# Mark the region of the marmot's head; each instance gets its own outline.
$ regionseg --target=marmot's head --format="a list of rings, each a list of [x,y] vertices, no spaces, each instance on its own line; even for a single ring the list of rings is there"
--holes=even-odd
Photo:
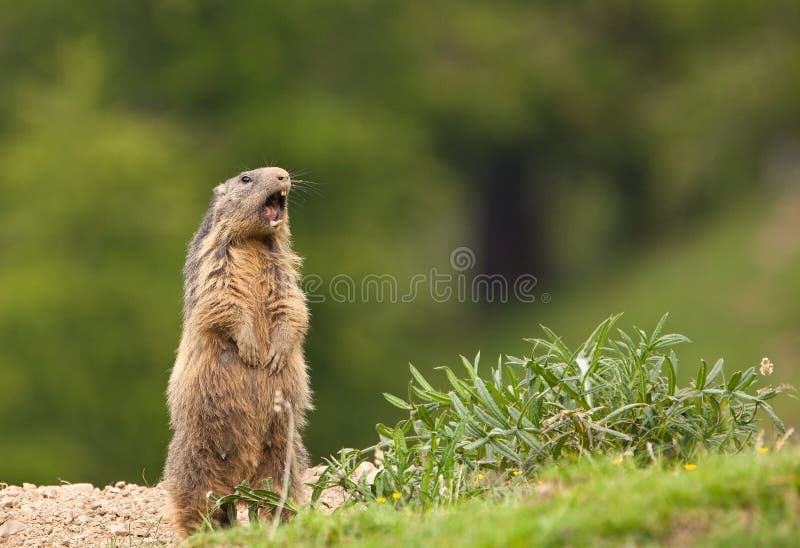
[[[220,223],[231,238],[259,238],[275,235],[288,234],[288,194],[291,188],[291,178],[287,171],[278,167],[265,167],[243,172],[219,185],[214,189],[213,214],[214,224]]]

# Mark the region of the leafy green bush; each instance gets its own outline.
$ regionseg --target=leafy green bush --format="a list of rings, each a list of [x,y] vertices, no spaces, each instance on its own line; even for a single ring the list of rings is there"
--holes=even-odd
[[[700,452],[737,452],[748,446],[757,428],[756,414],[762,410],[782,432],[784,427],[767,402],[781,391],[770,387],[752,391],[759,378],[754,367],[725,376],[722,359],[709,369],[703,361],[690,387],[678,387],[678,358],[673,348],[689,340],[679,334],[663,334],[665,315],[651,334],[637,328],[632,336],[621,329],[611,336],[617,316],[602,322],[582,345],[571,349],[547,327],[544,338],[528,339],[532,346],[529,357],[507,357],[484,378],[479,375],[480,354],[472,362],[462,357],[466,377],[459,377],[449,367],[442,367],[450,386],[440,392],[412,366],[407,399],[385,394],[387,401],[409,414],[394,427],[378,424],[379,444],[363,450],[345,449],[328,460],[328,467],[315,485],[313,500],[317,500],[324,489],[339,485],[356,501],[389,501],[426,507],[486,492],[485,482],[474,481],[486,474],[508,478],[535,473],[540,466],[567,456],[598,453],[626,456],[641,464],[653,460],[689,462]],[[369,479],[360,467],[374,452],[378,471]]]

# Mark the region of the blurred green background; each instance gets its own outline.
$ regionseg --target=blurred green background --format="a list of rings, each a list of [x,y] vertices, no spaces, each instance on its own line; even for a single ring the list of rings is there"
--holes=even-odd
[[[451,272],[450,252],[463,245],[474,250],[477,263],[467,274],[536,275],[535,304],[437,302],[425,294],[410,303],[315,301],[307,349],[317,403],[305,437],[315,460],[344,446],[366,446],[374,437],[374,423],[396,418],[380,392],[405,393],[409,360],[426,372],[480,349],[490,363],[501,353],[522,354],[543,322],[574,342],[610,313],[626,312],[624,324],[651,328],[663,312],[672,312],[670,326],[696,341],[683,351],[682,367],[693,369],[700,358],[726,358],[730,367],[749,368],[767,354],[775,363],[774,383],[800,380],[800,3],[670,0],[586,2],[237,2],[176,0],[55,2],[1,0],[0,44],[0,481],[158,481],[169,435],[163,394],[180,333],[181,273],[186,243],[201,220],[215,184],[246,168],[278,164],[319,183],[312,194],[293,194],[291,208],[296,250],[306,258],[304,271],[322,277],[389,274],[406,283],[415,273]],[[787,398],[776,407],[791,425],[800,421],[798,401]]]

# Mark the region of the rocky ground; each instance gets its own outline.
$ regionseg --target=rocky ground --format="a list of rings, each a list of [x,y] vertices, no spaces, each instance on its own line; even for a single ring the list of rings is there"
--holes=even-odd
[[[90,484],[73,484],[54,486],[35,486],[27,483],[22,486],[8,486],[0,491],[0,544],[11,546],[81,546],[114,545],[119,546],[160,545],[172,543],[175,539],[172,529],[162,516],[165,504],[165,492],[157,486],[151,488],[119,482],[115,485],[97,488]]]
[[[177,541],[174,531],[164,516],[166,496],[161,486],[149,487],[119,482],[114,485],[99,488],[87,483],[41,486],[26,484],[19,486],[0,486],[0,538],[0,545],[28,547],[53,546],[139,546],[170,545]],[[343,491],[329,490],[323,494],[323,502],[330,507],[340,506],[344,501]],[[309,470],[308,481],[314,480],[324,467]]]

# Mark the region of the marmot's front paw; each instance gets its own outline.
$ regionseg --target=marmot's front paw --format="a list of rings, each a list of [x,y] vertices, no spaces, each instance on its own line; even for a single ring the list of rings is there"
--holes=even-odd
[[[267,356],[263,363],[269,374],[273,375],[279,372],[286,364],[291,346],[291,339],[286,329],[281,326],[273,330],[270,336],[270,341]]]
[[[269,375],[273,375],[279,372],[284,366],[286,362],[286,354],[274,345],[272,345],[269,350],[264,365],[265,369],[267,369]]]
[[[233,339],[237,347],[239,355],[245,365],[255,368],[259,367],[262,362],[262,357],[263,353],[259,351],[258,345],[254,339],[250,338],[243,334]]]
[[[259,366],[260,362],[259,355],[258,351],[255,348],[248,345],[244,345],[238,344],[239,355],[242,360],[247,366],[255,368]]]

